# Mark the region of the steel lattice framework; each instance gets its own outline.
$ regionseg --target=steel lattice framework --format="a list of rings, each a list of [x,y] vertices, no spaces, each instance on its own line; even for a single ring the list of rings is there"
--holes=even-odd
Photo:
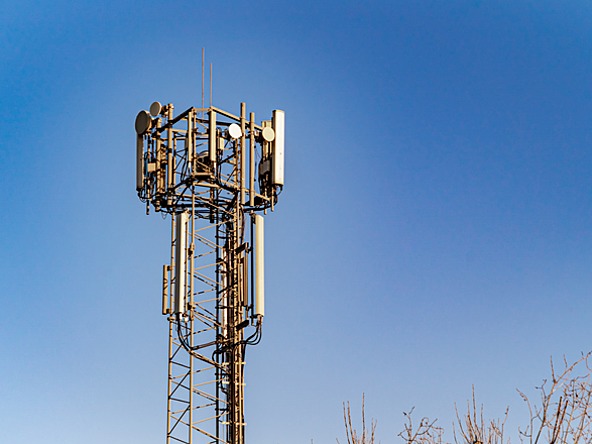
[[[239,117],[217,108],[190,108],[175,116],[173,104],[164,105],[154,102],[149,111],[140,111],[136,119],[137,147],[137,191],[146,208],[171,214],[171,261],[163,267],[163,288],[162,311],[169,319],[167,422],[167,444],[203,442],[240,444],[244,443],[244,358],[247,345],[259,343],[263,316],[263,214],[274,207],[283,184],[284,112],[275,110],[272,119],[256,125],[253,112],[247,120],[246,105],[242,103]]]

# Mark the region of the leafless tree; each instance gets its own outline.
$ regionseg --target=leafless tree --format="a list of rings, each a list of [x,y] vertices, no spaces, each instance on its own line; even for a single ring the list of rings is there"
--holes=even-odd
[[[414,423],[412,414],[414,409],[413,407],[409,412],[405,412],[403,413],[406,419],[404,430],[397,435],[405,440],[406,444],[442,444],[443,429],[436,425],[437,419],[431,420],[426,417],[422,417],[418,424]]]
[[[561,367],[558,370],[551,359],[551,379],[543,381],[542,385],[537,388],[540,398],[540,404],[535,404],[523,393],[519,391],[519,393],[528,406],[530,417],[529,423],[525,428],[520,430],[520,438],[523,444],[539,444],[543,443],[552,444],[592,444],[592,386],[590,360],[592,353],[588,353],[570,365],[564,357]]]
[[[498,419],[485,421],[483,413],[483,404],[478,409],[473,386],[471,401],[467,402],[467,413],[461,416],[455,405],[456,415],[456,424],[453,424],[453,435],[455,444],[509,444],[509,439],[506,443],[504,435],[505,425],[509,411],[508,407],[502,420]]]
[[[524,393],[517,390],[527,406],[530,418],[526,427],[517,429],[521,444],[592,444],[592,352],[583,355],[571,364],[564,358],[559,370],[551,360],[551,378],[545,381],[536,389],[538,393],[538,402],[534,402]],[[467,404],[466,413],[460,414],[456,408],[456,422],[453,426],[453,444],[510,444],[510,439],[505,436],[505,426],[508,415],[507,408],[503,419],[485,420],[482,406],[478,406],[473,388],[471,400]],[[406,420],[403,431],[398,435],[408,444],[445,444],[443,437],[444,430],[433,420],[423,416],[418,422],[414,422],[412,408],[408,413],[404,413]],[[350,404],[344,404],[344,421],[346,430],[347,444],[374,444],[375,437],[376,421],[372,420],[370,430],[366,428],[364,397],[362,397],[362,433],[358,433],[352,422]]]
[[[370,429],[368,430],[366,426],[365,411],[365,398],[363,394],[362,399],[362,407],[361,411],[362,419],[362,425],[361,434],[359,434],[353,424],[350,405],[349,402],[343,404],[344,421],[346,432],[347,444],[374,444],[375,438],[376,420],[371,421]],[[339,444],[339,440],[337,440],[338,444]]]

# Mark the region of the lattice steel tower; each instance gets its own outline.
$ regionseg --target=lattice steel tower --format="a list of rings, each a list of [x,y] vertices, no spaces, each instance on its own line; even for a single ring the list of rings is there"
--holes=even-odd
[[[171,261],[163,269],[162,314],[168,316],[169,330],[167,417],[167,444],[204,442],[244,444],[244,361],[246,346],[259,343],[264,312],[264,257],[263,216],[269,209],[273,210],[284,183],[284,111],[274,110],[271,119],[256,124],[253,112],[247,119],[246,105],[242,102],[238,116],[212,106],[205,108],[190,108],[175,116],[173,104],[163,105],[155,101],[148,111],[140,111],[135,122],[137,137],[137,192],[147,209],[171,214]]]

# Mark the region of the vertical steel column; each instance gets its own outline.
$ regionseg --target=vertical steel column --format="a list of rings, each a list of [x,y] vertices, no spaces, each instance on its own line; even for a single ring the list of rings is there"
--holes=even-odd
[[[240,147],[240,156],[237,156],[240,161],[240,168],[239,166],[240,176],[239,180],[240,182],[240,203],[241,205],[245,203],[245,181],[244,168],[246,161],[246,151],[245,147],[246,141],[246,103],[242,101],[241,106],[240,122],[242,135],[241,134]]]
[[[169,322],[169,331],[168,354],[168,370],[167,393],[167,411],[166,434],[166,444],[171,444],[171,437],[170,433],[171,427],[171,423],[172,401],[171,397],[172,389],[172,376],[173,344],[173,322]]]

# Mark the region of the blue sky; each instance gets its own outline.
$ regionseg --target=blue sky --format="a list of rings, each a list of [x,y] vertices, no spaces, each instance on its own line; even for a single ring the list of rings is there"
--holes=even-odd
[[[376,418],[381,442],[397,442],[405,411],[415,405],[417,414],[437,417],[449,429],[456,403],[463,405],[473,386],[491,416],[501,415],[508,404],[517,424],[526,411],[514,389],[530,390],[546,376],[549,356],[573,358],[590,349],[592,214],[590,166],[592,162],[592,5],[583,1],[399,1],[75,2],[24,1],[3,3],[0,19],[1,184],[4,210],[0,216],[0,441],[14,443],[164,443],[167,325],[160,313],[160,269],[167,259],[168,223],[155,214],[147,218],[134,190],[134,118],[155,99],[181,108],[201,103],[201,47],[214,67],[214,105],[238,113],[241,100],[262,120],[277,108],[287,111],[286,187],[276,211],[266,220],[267,302],[263,342],[247,354],[247,442],[278,444],[333,442],[344,437],[341,416],[342,402],[350,400],[356,410],[365,392],[368,415]]]

